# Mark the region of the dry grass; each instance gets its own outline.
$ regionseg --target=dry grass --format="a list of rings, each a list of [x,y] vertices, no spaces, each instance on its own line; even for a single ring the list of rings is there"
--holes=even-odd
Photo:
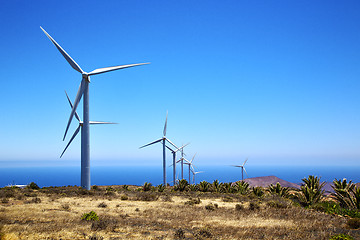
[[[175,239],[183,237],[187,239],[329,239],[331,235],[339,233],[349,233],[356,239],[360,239],[360,230],[353,230],[347,229],[347,219],[339,216],[333,216],[294,206],[290,203],[281,199],[265,199],[260,202],[256,199],[249,199],[231,194],[231,202],[228,194],[175,193],[167,191],[163,193],[135,191],[139,187],[129,186],[130,191],[123,190],[120,186],[114,186],[112,191],[105,191],[106,187],[100,187],[96,190],[85,192],[75,187],[46,189],[33,191],[16,189],[12,190],[0,190],[0,196],[9,200],[0,202],[0,227],[1,239],[89,239],[160,239]],[[99,222],[94,222],[81,220],[82,215],[94,210],[100,218]],[[184,203],[197,198],[201,199],[200,203],[190,205]],[[258,204],[260,208],[251,210],[250,202]],[[207,205],[219,206],[211,211],[206,209]],[[275,202],[279,200],[279,204],[267,203],[271,201]],[[236,209],[237,204],[243,206]],[[128,196],[126,200],[121,196]],[[33,200],[37,198],[41,200]]]

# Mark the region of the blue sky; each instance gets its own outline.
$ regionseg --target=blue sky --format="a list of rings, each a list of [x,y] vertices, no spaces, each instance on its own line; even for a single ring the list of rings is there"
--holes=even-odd
[[[201,1],[2,1],[0,9],[1,36],[0,41],[1,60],[0,83],[0,166],[8,166],[17,162],[25,165],[80,164],[80,134],[60,161],[59,156],[66,145],[62,138],[70,112],[64,89],[74,101],[81,78],[80,74],[74,71],[39,28],[40,25],[56,40],[86,72],[97,68],[130,63],[152,62],[148,65],[93,76],[90,85],[90,120],[118,122],[118,125],[91,126],[91,156],[93,164],[124,165],[161,165],[161,144],[142,149],[137,147],[161,137],[166,113],[168,109],[168,137],[178,145],[191,142],[186,151],[190,157],[196,153],[198,165],[216,165],[237,164],[249,157],[248,165],[360,165],[360,2],[354,1]],[[78,125],[73,121],[68,136],[69,138]],[[81,117],[82,112],[79,106],[78,111]]]

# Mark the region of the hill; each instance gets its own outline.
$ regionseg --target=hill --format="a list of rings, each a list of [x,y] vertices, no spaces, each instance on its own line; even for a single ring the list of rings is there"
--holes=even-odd
[[[299,190],[300,186],[300,185],[281,179],[275,176],[265,176],[261,177],[257,177],[244,179],[245,182],[248,182],[250,186],[255,187],[259,186],[262,187],[267,187],[272,184],[274,185],[278,182],[284,187],[298,188]]]

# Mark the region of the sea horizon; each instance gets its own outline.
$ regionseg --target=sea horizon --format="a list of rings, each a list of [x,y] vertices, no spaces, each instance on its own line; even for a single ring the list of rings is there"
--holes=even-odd
[[[31,181],[37,183],[40,187],[59,186],[80,186],[80,166],[28,166],[24,167],[20,166],[6,166],[0,168],[0,187],[4,187],[11,184],[29,184]],[[249,166],[245,167],[248,175],[244,174],[244,178],[260,177],[267,176],[275,176],[281,179],[297,184],[301,183],[303,178],[313,175],[321,177],[321,181],[328,182],[332,182],[335,178],[340,179],[345,178],[354,182],[360,182],[360,175],[358,174],[360,166],[268,166]],[[162,165],[140,166],[130,166],[91,166],[91,185],[142,185],[147,182],[157,185],[162,183]],[[241,169],[229,166],[224,166],[214,165],[212,166],[199,166],[198,169],[203,172],[196,175],[196,183],[203,181],[211,182],[217,179],[221,182],[233,182],[241,180]],[[167,183],[173,186],[173,168],[167,167]],[[188,180],[189,176],[188,167],[184,165],[184,179]],[[177,179],[180,179],[181,167],[177,164]]]

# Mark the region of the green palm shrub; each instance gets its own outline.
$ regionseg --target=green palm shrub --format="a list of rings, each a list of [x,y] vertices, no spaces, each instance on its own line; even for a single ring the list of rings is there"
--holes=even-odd
[[[360,189],[355,186],[355,183],[354,185],[350,179],[349,183],[345,178],[342,180],[338,180],[336,178],[333,182],[332,188],[334,189],[335,193],[333,194],[341,206],[345,208],[354,209],[360,209]]]
[[[208,182],[204,181],[200,182],[198,185],[199,191],[203,192],[207,192],[210,191],[210,184]]]
[[[232,183],[221,183],[220,190],[220,192],[225,193],[232,193],[236,190],[232,187]]]
[[[326,182],[320,183],[320,178],[311,175],[307,178],[302,179],[303,183],[304,183],[301,187],[299,195],[298,193],[298,198],[300,202],[300,204],[306,207],[315,204],[320,201],[322,197],[324,192],[323,188]]]
[[[199,191],[198,185],[194,184],[192,184],[188,186],[189,190],[194,192]]]
[[[157,187],[158,192],[164,192],[164,191],[166,188],[167,187],[163,184],[159,184]]]
[[[236,182],[234,186],[235,190],[235,192],[236,192],[242,195],[245,195],[249,193],[249,183],[248,183],[244,181],[240,181]]]
[[[260,198],[264,196],[265,194],[265,193],[262,187],[253,187],[252,189],[252,193],[256,196]]]
[[[289,195],[289,188],[285,187],[282,187],[278,181],[276,185],[271,184],[268,189],[268,190],[271,194],[275,194],[280,196],[283,197],[289,197],[290,193]]]
[[[27,186],[28,189],[33,189],[37,190],[41,188],[34,182],[32,182],[28,185]]]
[[[347,234],[339,234],[331,236],[330,240],[354,240],[354,238]]]
[[[180,180],[179,180],[177,184],[174,186],[174,190],[177,191],[183,192],[183,191],[187,190],[189,183],[186,181],[188,180],[182,179]]]
[[[145,182],[142,188],[143,191],[150,191],[152,188],[152,184],[147,182]]]
[[[215,192],[220,192],[221,188],[221,184],[218,180],[214,180],[211,187],[212,187],[212,191]]]

